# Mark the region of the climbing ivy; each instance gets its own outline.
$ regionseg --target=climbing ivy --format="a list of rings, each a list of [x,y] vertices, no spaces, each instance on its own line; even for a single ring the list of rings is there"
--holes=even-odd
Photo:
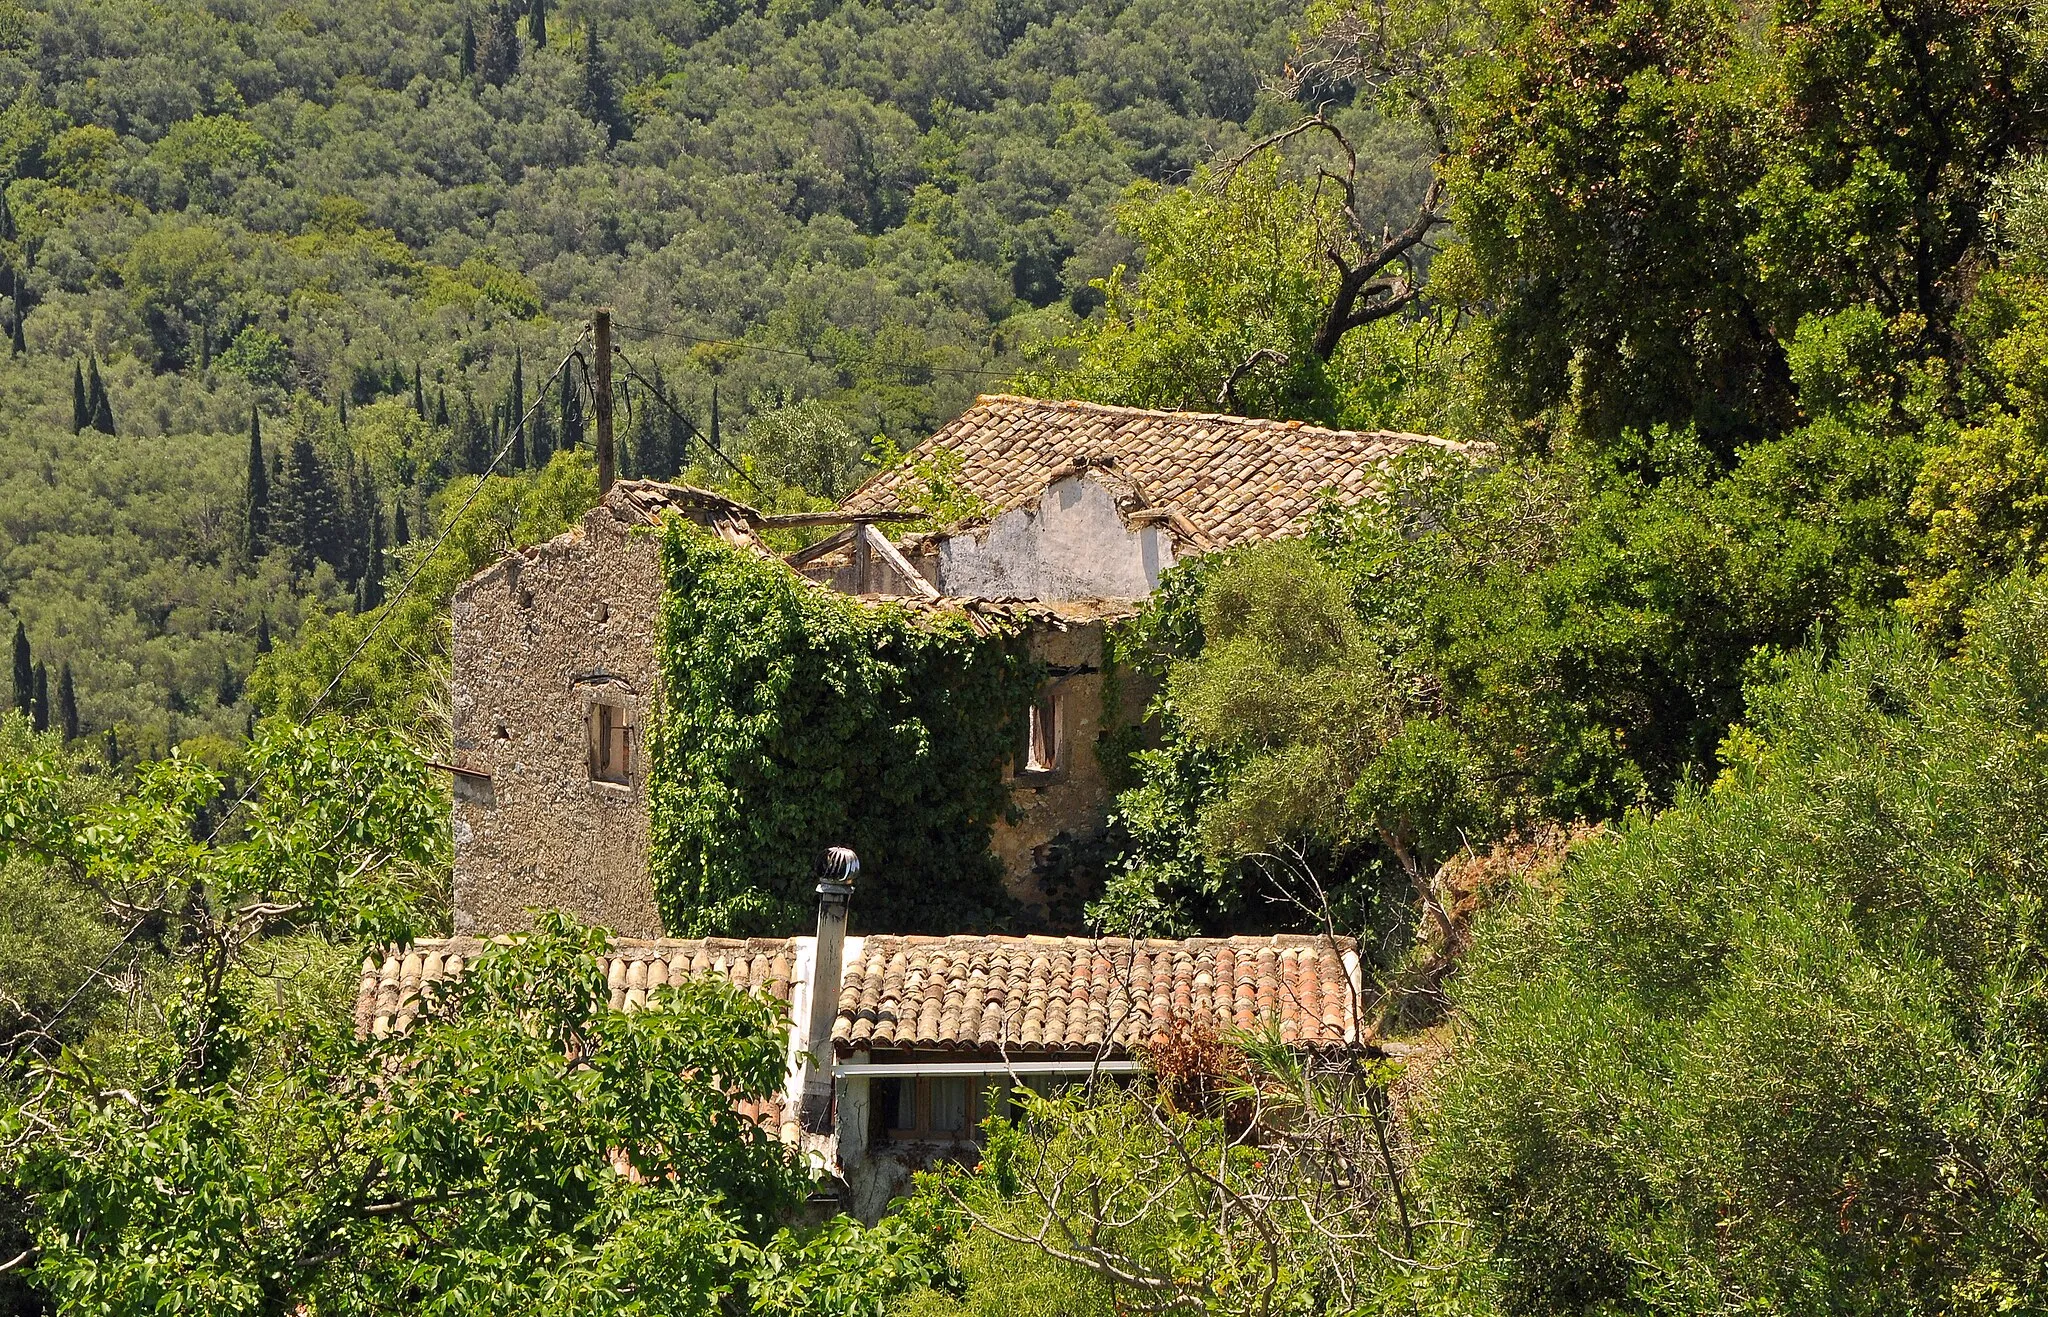
[[[672,935],[779,935],[805,930],[815,911],[813,863],[828,845],[851,846],[864,863],[852,913],[854,928],[906,932],[984,931],[1005,921],[1009,907],[989,845],[992,825],[1009,805],[1002,772],[1039,675],[1014,624],[894,603],[864,602],[815,585],[774,562],[729,546],[693,526],[674,522],[662,534],[664,597],[658,636],[664,696],[651,739],[651,873],[662,917]]]

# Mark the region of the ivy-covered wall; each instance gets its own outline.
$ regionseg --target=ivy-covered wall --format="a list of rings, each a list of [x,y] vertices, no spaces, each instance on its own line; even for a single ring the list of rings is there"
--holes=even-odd
[[[661,561],[665,594],[657,637],[664,698],[650,740],[651,877],[664,925],[675,936],[788,934],[808,931],[815,917],[813,863],[828,845],[852,846],[864,865],[852,909],[854,931],[967,932],[997,928],[1010,912],[990,843],[991,826],[1009,805],[1002,771],[1038,676],[1017,628],[989,620],[985,635],[964,616],[861,601],[835,593],[687,525],[671,524],[663,533]]]

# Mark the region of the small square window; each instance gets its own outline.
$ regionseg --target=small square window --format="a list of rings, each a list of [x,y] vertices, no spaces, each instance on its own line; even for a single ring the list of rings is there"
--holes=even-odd
[[[626,709],[599,701],[592,706],[589,719],[589,768],[591,780],[624,785],[630,784],[632,778],[633,730]]]
[[[873,1081],[870,1128],[875,1139],[901,1143],[956,1143],[972,1140],[981,1105],[977,1100],[978,1082],[975,1078],[944,1076],[922,1077],[907,1076]]]

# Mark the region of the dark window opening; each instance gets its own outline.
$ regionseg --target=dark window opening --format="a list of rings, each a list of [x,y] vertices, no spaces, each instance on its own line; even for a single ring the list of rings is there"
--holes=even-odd
[[[590,777],[595,781],[624,785],[630,784],[632,769],[633,729],[624,709],[600,702],[593,705],[590,716]]]

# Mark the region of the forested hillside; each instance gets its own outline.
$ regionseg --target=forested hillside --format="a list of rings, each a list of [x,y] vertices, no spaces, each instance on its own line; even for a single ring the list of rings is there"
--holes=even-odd
[[[1073,1317],[1141,1312],[1496,1317],[2048,1313],[2048,10],[1965,0],[1367,0],[1288,13],[1191,7],[534,11],[11,12],[7,257],[25,312],[4,379],[6,565],[18,712],[0,718],[0,1305],[101,1314],[486,1312]],[[802,1208],[808,1173],[732,1111],[778,1083],[782,1036],[758,998],[656,988],[662,1010],[609,1011],[594,931],[547,912],[522,948],[496,947],[404,1035],[359,1038],[341,1003],[362,960],[446,918],[447,802],[428,766],[448,590],[499,551],[558,531],[595,496],[572,393],[506,434],[600,295],[619,304],[626,350],[707,434],[640,398],[628,458],[797,507],[827,499],[987,378],[1049,395],[1447,433],[1474,446],[1390,470],[1382,501],[1325,510],[1305,537],[1188,559],[1112,641],[1116,668],[1157,681],[1144,734],[1100,743],[1121,829],[1088,915],[1108,935],[1309,928],[1357,933],[1368,1047],[1322,1051],[1188,1022],[1137,1049],[1134,1079],[1031,1091],[875,1226]],[[514,473],[471,480],[494,441],[510,443]]]
[[[615,304],[627,352],[704,433],[694,443],[669,411],[629,395],[627,470],[731,482],[756,502],[835,496],[857,478],[876,439],[907,447],[1101,301],[1091,282],[1140,259],[1112,213],[1133,181],[1171,181],[1295,111],[1261,86],[1278,75],[1300,6],[1254,0],[1202,3],[724,4],[302,4],[8,4],[0,17],[0,234],[18,346],[0,368],[0,600],[54,680],[71,665],[84,729],[156,753],[198,735],[238,736],[253,710],[240,693],[262,640],[292,638],[305,618],[375,603],[387,550],[437,524],[442,484],[473,468],[570,345],[591,305]],[[259,414],[271,514],[252,536],[246,500],[251,413]],[[512,464],[543,465],[564,424],[551,398]],[[704,449],[713,428],[731,457],[752,456],[747,478]],[[74,417],[73,373],[83,370],[88,414]]]

